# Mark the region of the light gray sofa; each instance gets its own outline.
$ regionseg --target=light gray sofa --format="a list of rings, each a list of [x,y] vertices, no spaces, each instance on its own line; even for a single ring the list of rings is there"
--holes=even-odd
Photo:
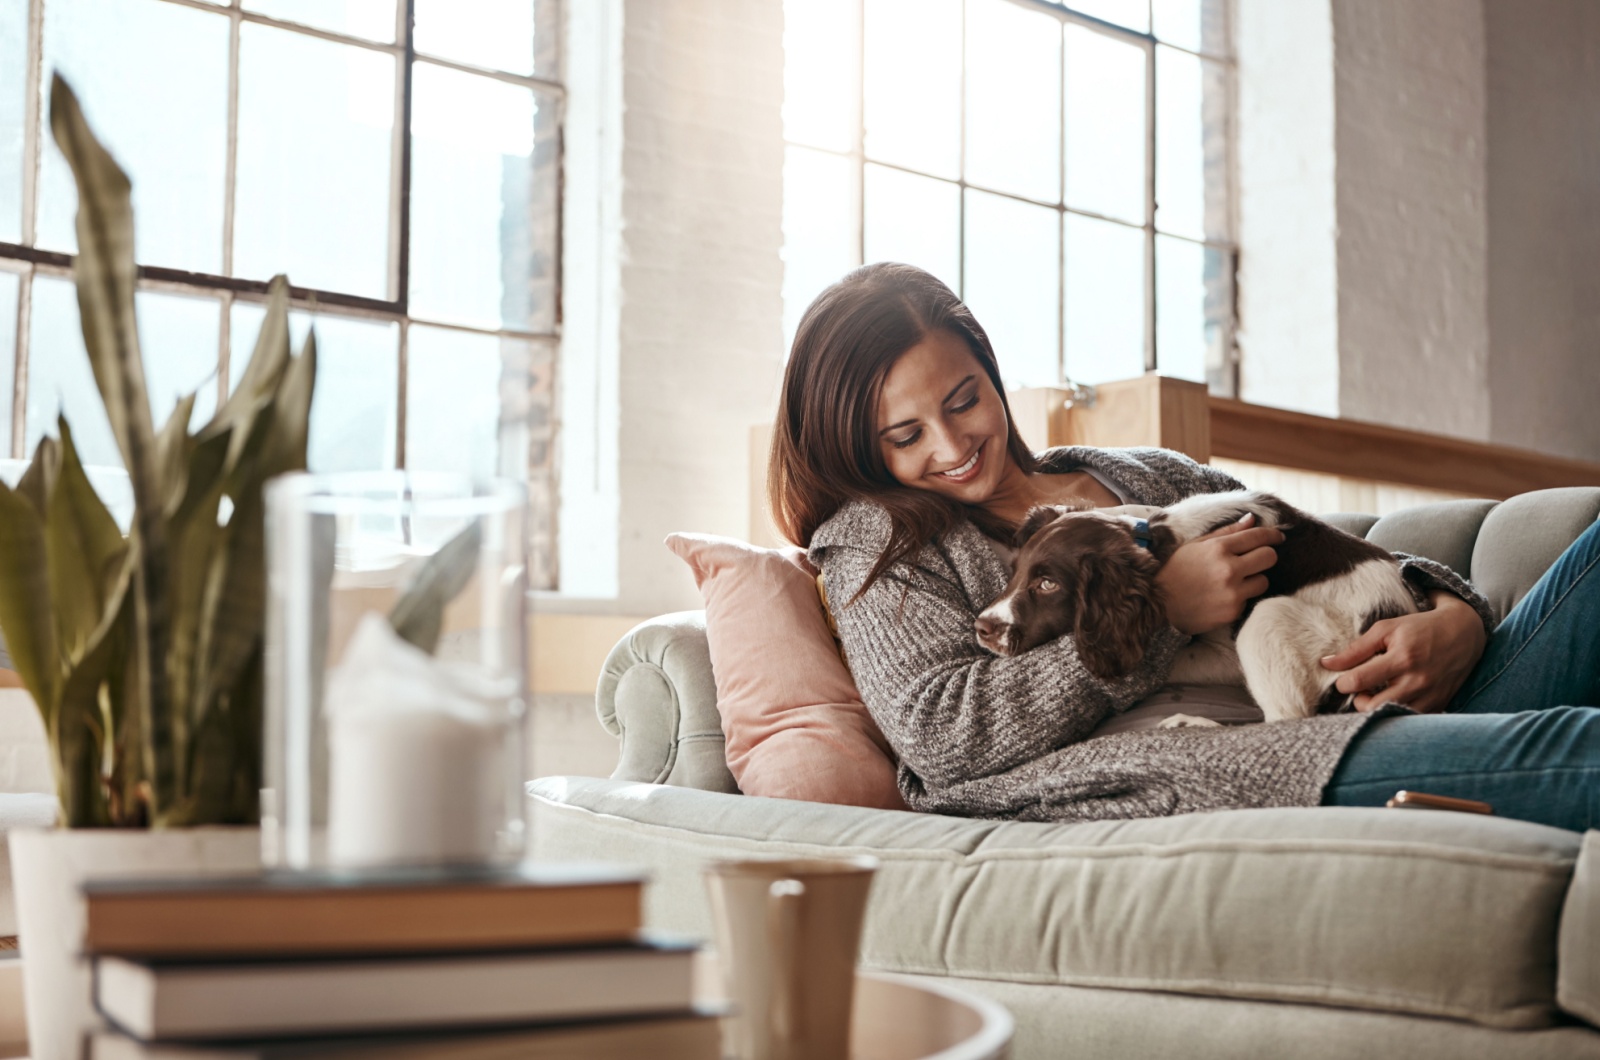
[[[880,859],[861,955],[868,968],[940,978],[1005,1003],[1018,1020],[1015,1057],[1405,1057],[1409,1060],[1600,1058],[1600,830],[1585,835],[1513,821],[1445,812],[1331,808],[1238,811],[1079,825],[999,822],[744,797],[727,772],[701,613],[687,612],[646,621],[615,646],[600,682],[597,705],[602,724],[621,739],[621,764],[611,780],[553,776],[530,784],[537,854],[640,862],[654,870],[647,917],[657,927],[710,935],[700,867],[715,857],[871,854]],[[1471,576],[1504,614],[1576,535],[1600,516],[1600,489],[1567,489],[1526,494],[1503,503],[1458,500],[1377,518],[1339,515],[1341,524],[1389,548],[1427,555]]]

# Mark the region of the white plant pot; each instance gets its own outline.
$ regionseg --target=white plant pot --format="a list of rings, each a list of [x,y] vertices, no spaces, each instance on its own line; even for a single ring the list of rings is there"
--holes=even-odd
[[[109,829],[12,831],[9,838],[23,968],[30,1060],[79,1060],[84,1034],[104,1026],[92,1004],[90,962],[82,956],[86,921],[85,905],[78,886],[89,878],[177,876],[254,872],[260,868],[260,831],[252,827],[210,827],[159,832]]]

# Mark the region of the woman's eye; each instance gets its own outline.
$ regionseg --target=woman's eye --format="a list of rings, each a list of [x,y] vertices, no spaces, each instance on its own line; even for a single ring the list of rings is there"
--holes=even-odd
[[[896,448],[903,449],[912,445],[920,439],[921,434],[920,430],[902,439],[893,440],[892,445]]]
[[[975,407],[978,402],[979,397],[976,392],[958,406],[951,408],[952,413],[959,413],[967,411]]]
[[[1042,594],[1054,593],[1060,589],[1059,583],[1053,579],[1044,577],[1037,580],[1034,587],[1036,591]]]

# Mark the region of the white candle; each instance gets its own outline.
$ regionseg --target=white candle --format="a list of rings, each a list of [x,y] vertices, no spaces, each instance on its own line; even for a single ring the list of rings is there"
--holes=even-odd
[[[506,749],[510,687],[496,687],[464,671],[459,664],[440,662],[400,639],[380,615],[364,617],[339,667],[331,674],[327,692],[329,751],[329,860],[334,866],[355,867],[486,862],[493,859],[505,815]]]

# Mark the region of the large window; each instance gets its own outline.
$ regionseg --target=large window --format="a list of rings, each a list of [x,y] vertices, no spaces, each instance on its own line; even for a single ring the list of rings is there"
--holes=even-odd
[[[24,458],[64,409],[91,465],[120,462],[83,352],[70,273],[75,195],[67,165],[48,136],[48,83],[57,70],[74,86],[90,121],[133,179],[141,282],[138,306],[153,411],[160,423],[182,393],[199,390],[196,417],[207,417],[243,370],[260,320],[267,279],[283,271],[294,285],[296,341],[315,322],[320,358],[309,457],[315,470],[404,468],[527,477],[536,503],[533,585],[554,586],[553,377],[558,320],[561,75],[557,0],[0,0],[0,446]]]
[[[1157,370],[1233,392],[1234,258],[1230,130],[1233,78],[1225,0],[1079,0],[1065,5],[1036,0],[786,0],[785,316],[789,337],[806,305],[822,288],[862,261],[901,260],[929,269],[965,299],[991,336],[1009,385],[1030,386],[1100,382]]]

